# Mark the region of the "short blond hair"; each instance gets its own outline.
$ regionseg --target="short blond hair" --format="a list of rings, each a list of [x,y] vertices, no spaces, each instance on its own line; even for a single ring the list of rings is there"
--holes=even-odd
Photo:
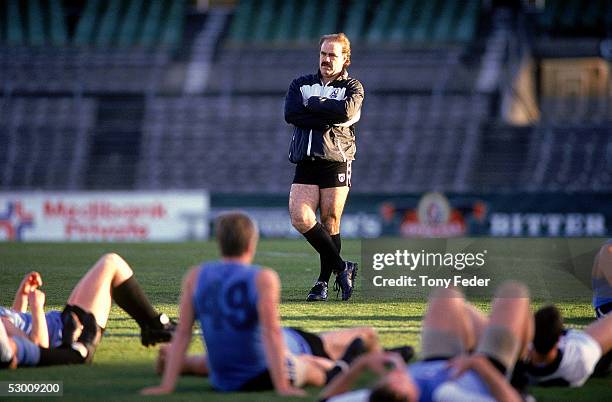
[[[348,38],[344,33],[340,32],[340,33],[329,34],[321,36],[319,43],[320,48],[325,41],[337,42],[342,45],[342,52],[346,57],[346,61],[343,68],[347,68],[351,63],[351,47],[350,42]]]

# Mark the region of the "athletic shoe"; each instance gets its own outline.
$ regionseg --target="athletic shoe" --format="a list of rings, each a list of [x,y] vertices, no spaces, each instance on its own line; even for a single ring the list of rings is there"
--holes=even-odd
[[[141,342],[143,346],[151,346],[157,343],[164,343],[170,341],[178,323],[170,319],[166,314],[161,314],[157,317],[157,321],[141,328]]]
[[[326,301],[328,294],[328,286],[327,282],[321,281],[317,281],[310,291],[307,297],[307,301]]]
[[[336,279],[334,285],[334,289],[338,295],[341,290],[342,292],[342,300],[345,301],[351,297],[358,268],[358,264],[346,260],[344,270],[340,272],[336,275]]]

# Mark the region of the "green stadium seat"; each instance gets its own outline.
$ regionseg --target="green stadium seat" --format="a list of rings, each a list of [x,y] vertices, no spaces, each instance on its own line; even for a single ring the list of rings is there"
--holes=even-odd
[[[338,20],[340,13],[340,5],[338,1],[327,2],[325,1],[321,12],[323,16],[322,17],[320,23],[318,33],[315,29],[316,34],[315,35],[316,38],[326,34],[336,33],[338,30]]]
[[[50,41],[52,45],[57,46],[62,46],[66,45],[67,41],[67,35],[66,26],[64,20],[64,13],[61,0],[50,0],[49,3],[50,25]]]
[[[470,0],[468,4],[464,9],[464,12],[458,25],[456,32],[454,36],[458,42],[467,42],[473,39],[476,32],[478,18],[480,11],[480,4],[479,0]]]
[[[389,23],[391,20],[395,6],[395,0],[384,0],[378,4],[371,26],[366,35],[367,42],[374,43],[383,41],[386,37],[389,30]]]
[[[285,0],[282,4],[282,8],[280,13],[279,22],[276,31],[272,33],[274,41],[279,42],[284,42],[290,40],[294,38],[293,34],[295,25],[295,19],[297,4],[297,0]]]
[[[28,18],[28,30],[29,44],[35,46],[41,46],[45,44],[45,36],[42,12],[40,0],[31,0],[27,2]]]
[[[230,38],[235,41],[246,41],[250,34],[253,23],[253,17],[255,13],[255,0],[241,0],[233,17],[232,25],[230,31]]]
[[[262,0],[259,6],[259,12],[255,21],[255,24],[253,32],[253,40],[259,42],[271,41],[271,33],[277,31],[278,18],[275,18],[275,12],[276,6],[274,0]]]
[[[130,0],[127,10],[121,24],[117,41],[118,45],[124,47],[133,45],[136,41],[137,35],[142,25],[142,20],[140,17],[143,11],[144,0]]]
[[[181,39],[183,27],[185,0],[176,0],[171,2],[171,4],[166,26],[163,32],[161,40],[161,44],[172,48],[177,47]]]
[[[19,8],[19,4],[18,0],[9,0],[7,6],[7,43],[10,45],[24,45],[24,39],[23,24],[21,14]]]
[[[401,3],[399,10],[396,13],[389,35],[389,39],[393,42],[402,42],[408,40],[411,31],[413,27],[411,22],[414,20],[418,7],[417,0],[408,0]]]
[[[83,13],[80,18],[77,26],[75,35],[72,42],[76,45],[86,45],[90,44],[93,37],[97,17],[100,6],[100,0],[87,0]]]
[[[438,6],[438,0],[427,0],[425,4],[417,21],[414,29],[412,32],[410,39],[416,42],[422,42],[428,40],[429,36],[434,24],[435,18],[435,13]]]
[[[444,42],[452,40],[452,28],[456,23],[456,19],[459,15],[461,3],[457,1],[453,1],[451,2],[444,2],[441,14],[437,20],[432,35],[432,39],[437,42]]]
[[[97,46],[107,46],[111,45],[115,33],[119,24],[122,0],[110,0],[107,5],[106,11],[103,14],[99,29],[97,33],[97,37],[95,42]]]
[[[160,35],[161,25],[160,23],[164,7],[164,0],[148,0],[148,7],[143,28],[140,34],[139,43],[146,46],[154,45],[157,41]]]
[[[318,1],[308,1],[306,2],[300,2],[300,6],[297,11],[297,16],[296,20],[298,24],[297,28],[296,37],[297,40],[303,42],[307,42],[311,40],[315,34],[319,20],[317,17]],[[336,3],[335,1],[330,3]],[[311,20],[314,23],[310,23]]]
[[[343,30],[352,41],[359,41],[366,27],[366,20],[368,8],[368,0],[355,0],[352,4],[348,11],[344,25]]]

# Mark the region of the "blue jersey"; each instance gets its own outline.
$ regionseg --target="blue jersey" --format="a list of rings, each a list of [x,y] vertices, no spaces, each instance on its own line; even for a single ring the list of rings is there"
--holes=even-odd
[[[596,309],[599,307],[612,302],[612,286],[607,280],[604,276],[597,278],[592,278],[592,284],[593,292],[592,303],[594,308]],[[612,238],[606,242],[605,246],[606,245],[612,245]]]
[[[258,267],[234,263],[215,262],[202,265],[199,273],[193,297],[195,316],[200,322],[207,350],[211,384],[219,391],[231,391],[240,389],[247,382],[267,369],[266,360],[257,310],[258,294],[255,282],[256,275],[261,271]]]
[[[466,396],[479,397],[483,399],[492,398],[486,385],[478,375],[473,371],[468,371],[457,379],[452,380],[452,373],[448,366],[448,361],[444,360],[437,360],[435,361],[427,361],[417,362],[408,366],[407,370],[420,390],[419,402],[431,402],[439,399],[442,384],[449,386],[445,391],[446,400],[449,397],[456,400]]]
[[[291,328],[283,328],[283,333],[284,341],[288,349],[292,354],[297,355],[304,354],[308,355],[312,355],[312,349],[308,342],[301,336],[298,332]]]
[[[45,314],[49,338],[49,347],[57,347],[61,345],[62,341],[62,334],[63,326],[61,318],[61,312],[53,310],[48,312]],[[32,330],[32,317],[30,313],[26,313],[16,312],[15,310],[3,307],[0,306],[0,317],[5,317],[17,328],[29,336]]]

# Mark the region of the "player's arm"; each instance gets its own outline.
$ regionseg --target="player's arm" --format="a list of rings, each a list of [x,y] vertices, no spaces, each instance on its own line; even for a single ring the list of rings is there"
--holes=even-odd
[[[314,113],[306,108],[303,102],[302,94],[296,79],[291,84],[285,99],[284,111],[285,121],[296,126],[311,129],[324,130],[328,128],[330,124],[325,118]]]
[[[18,288],[14,298],[12,309],[18,312],[25,313],[28,307],[28,296],[30,292],[36,289],[42,285],[42,279],[40,274],[36,271],[32,271],[25,275],[20,284],[19,288]]]
[[[28,294],[28,299],[32,316],[32,327],[29,338],[33,343],[43,348],[49,348],[49,337],[46,317],[44,311],[45,295],[42,291],[35,289]]]
[[[462,356],[454,359],[449,363],[455,370],[455,377],[459,377],[468,370],[474,370],[486,384],[491,394],[496,401],[503,402],[521,402],[522,399],[518,392],[514,389],[506,379],[493,365],[486,356],[479,354],[475,354],[470,356]]]
[[[146,395],[167,394],[173,392],[182,369],[185,357],[192,335],[192,329],[195,317],[193,302],[193,287],[196,281],[199,268],[192,268],[185,276],[183,280],[179,314],[179,322],[168,351],[168,358],[165,366],[161,384],[159,386],[144,388],[140,393]]]
[[[281,395],[302,395],[305,393],[300,389],[296,388],[291,385],[285,368],[285,357],[286,349],[282,333],[278,306],[280,299],[280,280],[277,273],[269,269],[264,269],[257,274],[256,281],[256,285],[258,292],[258,296],[257,309],[260,322],[265,353],[269,372],[276,392]]]
[[[358,81],[354,80],[347,86],[345,94],[346,98],[343,100],[338,100],[317,96],[309,97],[306,105],[306,109],[315,113],[323,117],[331,124],[343,124],[356,118],[360,112],[364,96],[364,91],[362,86]]]

